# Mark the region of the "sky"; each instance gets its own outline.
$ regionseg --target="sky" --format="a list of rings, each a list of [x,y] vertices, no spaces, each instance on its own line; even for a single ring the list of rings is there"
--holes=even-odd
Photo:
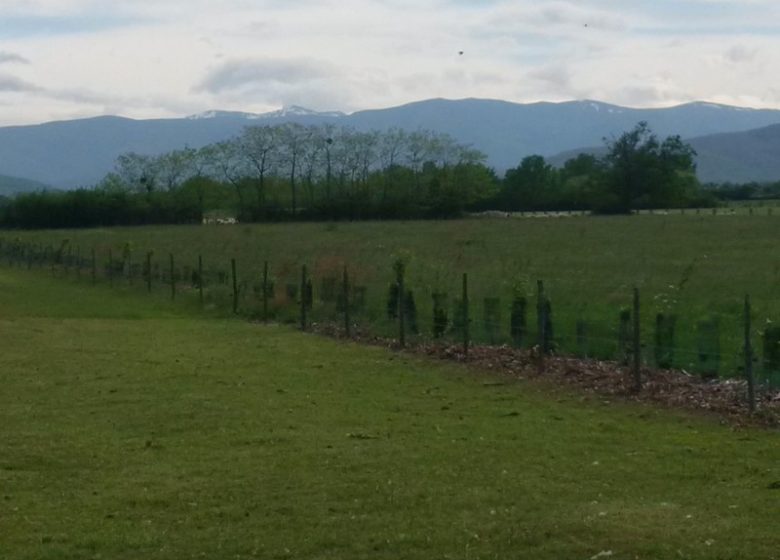
[[[186,0],[0,0],[0,127],[111,114],[135,118],[179,117],[215,109],[263,113],[291,105],[348,112],[394,106],[429,98],[487,98],[521,102],[591,99],[632,107],[660,107],[695,101],[764,108],[780,108],[780,1],[771,0]]]

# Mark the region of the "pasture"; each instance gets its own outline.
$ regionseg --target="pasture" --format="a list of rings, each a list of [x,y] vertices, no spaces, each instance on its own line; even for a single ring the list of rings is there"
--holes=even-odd
[[[283,326],[258,326],[242,320],[205,317],[198,311],[133,292],[0,268],[0,522],[0,556],[10,559],[355,558],[689,558],[770,559],[778,557],[777,519],[780,454],[776,432],[747,429],[735,431],[708,419],[645,406],[614,403],[553,390],[538,383],[488,374],[465,367],[295,332]]]
[[[135,287],[143,290],[142,271],[147,253],[152,252],[156,293],[166,295],[169,255],[174,255],[182,286],[188,283],[200,255],[204,263],[208,307],[230,311],[230,258],[237,259],[241,313],[258,317],[264,261],[268,262],[273,289],[272,314],[279,321],[294,321],[298,315],[296,304],[302,264],[306,264],[314,285],[313,321],[338,321],[334,290],[338,290],[343,266],[348,267],[351,284],[360,288],[360,305],[351,318],[367,331],[384,336],[397,336],[397,328],[387,314],[388,285],[394,282],[393,263],[402,259],[406,264],[406,284],[415,297],[418,338],[431,338],[434,294],[443,294],[449,327],[443,338],[457,339],[455,328],[462,273],[468,273],[473,341],[477,343],[509,343],[512,301],[525,297],[528,309],[526,345],[535,341],[534,304],[538,280],[543,280],[546,294],[551,299],[555,344],[560,352],[614,359],[618,357],[619,315],[631,306],[633,286],[640,289],[643,360],[652,366],[659,363],[655,330],[658,313],[674,318],[674,353],[663,361],[688,371],[715,371],[722,376],[740,375],[743,365],[744,295],[752,296],[754,345],[760,350],[765,328],[780,321],[780,215],[749,214],[743,209],[733,215],[725,209],[715,217],[706,211],[632,216],[547,218],[488,218],[433,222],[309,223],[285,224],[119,228],[6,233],[6,241],[16,238],[37,248],[80,256],[85,269],[90,250],[95,249],[101,274],[111,249],[115,260],[124,259],[121,275],[136,273]],[[762,371],[763,361],[759,356],[755,366],[764,377],[778,376],[773,370]]]

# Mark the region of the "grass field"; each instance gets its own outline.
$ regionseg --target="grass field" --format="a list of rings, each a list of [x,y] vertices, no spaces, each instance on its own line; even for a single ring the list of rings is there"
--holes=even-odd
[[[128,254],[139,269],[148,250],[164,273],[171,252],[179,265],[193,269],[202,254],[207,269],[226,280],[230,276],[229,258],[236,258],[242,285],[242,310],[256,314],[259,304],[256,295],[264,261],[268,259],[280,318],[295,318],[294,296],[286,297],[284,287],[299,284],[301,264],[308,264],[318,293],[328,277],[337,282],[346,263],[355,283],[366,287],[367,303],[358,319],[382,335],[395,333],[385,314],[387,285],[393,280],[392,263],[399,257],[408,261],[408,284],[415,293],[421,331],[430,336],[433,292],[445,292],[451,305],[459,296],[462,273],[468,272],[474,325],[472,332],[477,342],[509,342],[509,310],[514,293],[527,296],[532,314],[536,280],[543,280],[552,302],[555,332],[560,347],[567,352],[583,351],[575,338],[576,322],[587,324],[587,353],[602,357],[614,357],[619,311],[630,306],[633,286],[640,288],[646,359],[652,363],[653,329],[657,312],[677,316],[675,366],[696,370],[699,353],[698,321],[715,318],[720,328],[721,375],[735,375],[741,366],[743,296],[752,295],[757,348],[764,326],[780,320],[780,212],[775,215],[688,214],[532,219],[475,219],[435,222],[310,223],[261,225],[119,228],[73,231],[11,232],[4,237],[59,248],[65,239],[71,252],[85,255],[95,247],[100,264],[106,263],[109,247],[115,256]],[[229,309],[228,283],[211,288],[211,300]],[[487,297],[498,298],[498,316],[487,317],[482,304]],[[315,308],[315,319],[334,315],[334,308],[326,303]],[[534,318],[529,314],[530,331],[534,330]]]
[[[0,558],[10,559],[356,558],[604,558],[772,559],[780,557],[778,533],[780,450],[776,432],[728,429],[713,420],[642,406],[606,402],[399,353],[300,334],[281,326],[260,327],[240,320],[205,317],[183,306],[24,271],[1,269],[0,278]]]

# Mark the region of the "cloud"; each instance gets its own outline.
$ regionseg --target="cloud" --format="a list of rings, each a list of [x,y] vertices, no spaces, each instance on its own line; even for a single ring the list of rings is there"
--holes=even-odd
[[[142,18],[107,12],[105,13],[83,13],[56,15],[37,15],[25,14],[5,16],[0,20],[0,38],[13,39],[32,37],[49,37],[63,35],[90,33],[95,33],[152,22],[149,18]]]
[[[726,51],[725,56],[726,60],[733,63],[740,63],[749,62],[755,59],[758,53],[757,49],[748,47],[744,45],[734,45]]]
[[[44,90],[36,85],[7,74],[0,73],[0,92],[22,93],[27,92],[40,92]]]
[[[585,98],[635,105],[666,105],[696,99],[777,107],[777,90],[771,78],[780,72],[779,2],[775,0],[659,0],[655,2],[628,2],[616,0],[222,0],[130,0],[121,3],[102,0],[0,0],[0,109],[0,124],[38,121],[64,115],[112,112],[139,118],[177,116],[215,108],[261,112],[291,104],[348,111],[391,106],[432,97],[481,97],[523,102]],[[25,92],[25,103],[19,103],[19,91]]]
[[[282,85],[296,85],[325,78],[333,74],[333,70],[328,68],[329,64],[311,59],[270,59],[261,59],[231,60],[220,65],[208,73],[204,80],[193,89],[197,91],[204,91],[212,93],[219,93],[227,91],[255,90]]]
[[[4,51],[0,51],[0,64],[8,63],[12,63],[29,64],[30,62],[29,60],[18,54]]]
[[[191,89],[195,93],[206,93],[232,103],[242,103],[263,104],[271,106],[290,105],[302,105],[315,109],[346,109],[351,103],[350,85],[356,86],[355,81],[346,76],[338,67],[326,62],[308,58],[288,59],[257,58],[255,59],[229,60],[208,71],[205,77]]]

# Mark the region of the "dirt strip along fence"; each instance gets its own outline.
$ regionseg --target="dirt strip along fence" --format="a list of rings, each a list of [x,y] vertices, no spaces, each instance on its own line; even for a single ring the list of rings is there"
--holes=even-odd
[[[29,244],[0,238],[0,263],[12,267],[44,270],[53,275],[82,283],[101,284],[187,303],[211,311],[237,314],[256,321],[287,323],[304,330],[323,328],[347,337],[360,335],[392,340],[399,346],[423,344],[457,345],[466,359],[473,346],[504,346],[532,350],[540,355],[559,355],[618,362],[628,373],[627,385],[640,392],[643,373],[649,369],[677,369],[712,380],[732,379],[745,381],[745,398],[752,410],[764,391],[780,388],[780,327],[770,322],[756,323],[749,296],[744,295],[744,305],[738,313],[714,313],[698,318],[658,307],[651,296],[644,301],[638,288],[626,290],[625,304],[607,315],[589,316],[585,306],[574,310],[559,309],[544,282],[538,280],[532,292],[482,293],[465,272],[450,273],[431,286],[416,286],[410,281],[406,262],[388,259],[386,278],[368,278],[345,262],[312,265],[262,262],[262,273],[241,276],[241,263],[227,256],[213,263],[200,254],[195,262],[183,262],[174,255],[114,248],[72,247],[66,242],[56,245]]]

